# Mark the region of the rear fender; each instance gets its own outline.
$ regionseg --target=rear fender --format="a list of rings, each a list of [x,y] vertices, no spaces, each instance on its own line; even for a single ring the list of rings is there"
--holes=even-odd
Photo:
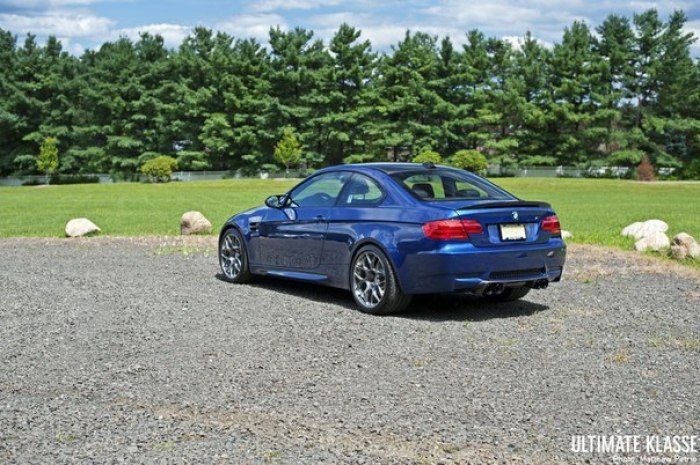
[[[396,263],[394,258],[398,253],[397,249],[391,252],[381,243],[373,238],[367,237],[359,240],[352,246],[350,257],[351,255],[350,265],[343,271],[344,275],[343,279],[347,284],[349,289],[350,283],[350,269],[355,258],[360,250],[367,245],[373,245],[380,249],[389,262],[398,285],[401,290],[403,290],[401,280],[397,271]]]

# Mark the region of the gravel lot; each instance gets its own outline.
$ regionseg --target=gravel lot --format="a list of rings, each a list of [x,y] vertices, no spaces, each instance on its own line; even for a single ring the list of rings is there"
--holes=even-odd
[[[611,455],[571,452],[571,435],[700,435],[700,279],[696,271],[628,253],[580,246],[572,246],[565,280],[514,304],[489,304],[467,297],[416,298],[406,314],[376,318],[356,312],[348,292],[273,280],[239,287],[219,280],[213,238],[86,239],[0,239],[0,463],[414,464],[491,463],[614,463]],[[681,456],[700,463],[700,455]]]

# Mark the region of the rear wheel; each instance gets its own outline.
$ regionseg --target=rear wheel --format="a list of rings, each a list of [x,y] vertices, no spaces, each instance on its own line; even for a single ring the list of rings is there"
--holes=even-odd
[[[239,283],[243,283],[248,282],[252,279],[252,275],[249,270],[247,250],[242,235],[234,228],[227,229],[219,242],[219,263],[225,279],[230,282]]]
[[[389,261],[381,250],[375,246],[368,245],[362,248],[356,255],[352,263],[350,273],[350,286],[355,302],[361,311],[371,314],[387,314],[401,311],[410,303],[411,296],[405,294],[401,291],[392,267]]]
[[[524,287],[516,287],[506,288],[503,293],[496,295],[490,296],[486,296],[485,298],[492,301],[501,302],[509,302],[517,300],[523,297],[529,293],[531,289],[528,287],[522,286]]]

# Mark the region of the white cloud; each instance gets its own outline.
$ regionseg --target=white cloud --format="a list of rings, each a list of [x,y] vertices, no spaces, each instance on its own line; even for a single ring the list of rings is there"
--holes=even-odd
[[[264,43],[269,39],[269,31],[271,27],[273,28],[278,26],[283,30],[288,28],[287,23],[282,16],[275,14],[244,14],[227,19],[214,25],[214,30],[226,32],[237,38],[254,38]]]
[[[82,43],[76,42],[70,38],[66,37],[58,37],[58,39],[61,43],[64,51],[66,51],[72,55],[76,56],[80,56],[84,53],[86,49]]]
[[[78,5],[82,6],[97,3],[105,0],[0,0],[0,7],[11,7],[29,10],[38,10],[69,6],[74,6]]]
[[[564,28],[571,25],[576,20],[581,20],[591,24],[591,22],[583,12],[587,11],[585,5],[576,1],[568,3],[569,8],[563,7],[562,2],[555,2],[551,0],[542,0],[531,2],[526,5],[508,0],[494,0],[487,2],[475,3],[456,0],[443,0],[436,5],[425,9],[426,22],[439,25],[444,24],[450,24],[462,30],[462,34],[472,29],[478,29],[490,36],[520,36],[529,30],[546,42],[560,41]]]
[[[587,0],[494,0],[475,2],[460,0],[259,0],[255,2],[238,2],[240,14],[207,22],[203,26],[229,33],[237,38],[255,38],[264,44],[269,40],[269,28],[278,26],[285,30],[297,25],[312,30],[316,37],[328,41],[344,21],[362,31],[362,40],[369,39],[374,50],[387,50],[404,38],[406,30],[426,32],[441,37],[449,36],[456,45],[464,44],[466,31],[478,29],[491,37],[499,37],[518,45],[527,30],[546,46],[560,42],[564,29],[577,20],[583,20],[593,29],[611,13],[629,17],[653,7],[657,9],[663,20],[674,10],[679,8],[691,14],[692,21],[687,22],[685,30],[700,37],[700,25],[696,0],[598,0],[594,2]],[[124,35],[136,40],[140,31],[161,35],[169,47],[177,46],[190,33],[196,22],[193,12],[198,6],[197,2],[183,2],[171,8],[175,11],[182,10],[182,17],[171,23],[154,23],[137,26],[139,15],[137,3],[147,0],[0,0],[0,27],[18,34],[32,32],[41,39],[53,34],[71,42],[65,49],[78,52],[84,47],[98,47],[103,42]],[[135,2],[132,23],[120,24],[108,17],[96,13],[93,7],[99,2]],[[693,56],[700,56],[700,43],[692,46]]]
[[[336,6],[341,4],[344,0],[261,0],[250,6],[251,11],[262,12],[268,12],[280,10],[292,10],[296,9],[303,10],[308,10],[331,6]]]
[[[510,43],[515,49],[521,49],[525,42],[526,38],[523,34],[523,36],[502,36],[501,39],[505,41]],[[538,43],[539,45],[549,49],[553,48],[554,44],[553,43],[544,41],[538,38],[533,36],[534,41]]]
[[[31,15],[7,14],[0,14],[0,27],[15,33],[26,33],[30,32],[39,36],[55,35],[65,37],[82,37],[91,38],[107,36],[115,22],[107,18],[85,13],[55,12],[51,12],[43,14]]]
[[[687,12],[697,6],[697,3],[691,0],[689,1],[679,0],[667,0],[662,2],[651,0],[628,0],[624,5],[630,9],[639,13],[652,8],[657,9],[662,14],[666,14],[676,10],[683,10]],[[604,2],[609,8],[611,11],[617,5],[613,2]]]
[[[609,14],[617,14],[631,18],[636,13],[641,13],[651,8],[657,9],[661,18],[665,20],[674,10],[693,11],[697,6],[697,0],[668,0],[664,1],[644,0],[601,0],[593,2],[584,0],[531,0],[527,2],[518,2],[514,0],[491,0],[487,2],[466,2],[462,0],[437,0],[429,7],[423,8],[421,22],[426,28],[446,25],[466,31],[473,29],[479,29],[487,35],[506,38],[523,36],[526,31],[530,31],[546,45],[560,42],[565,28],[570,26],[575,21],[585,21],[593,31]],[[687,29],[692,29],[691,23],[699,23],[691,20]]]
[[[419,22],[401,23],[393,22],[389,19],[366,13],[359,14],[350,12],[316,15],[309,17],[309,23],[316,35],[327,42],[331,39],[342,23],[346,23],[362,31],[361,40],[369,39],[374,50],[387,50],[393,45],[404,39],[407,30],[414,32],[418,31],[441,37],[450,36],[454,43],[462,43],[464,31],[449,25],[440,25]]]
[[[124,28],[116,30],[114,35],[119,36],[125,36],[135,41],[138,40],[142,32],[147,32],[153,35],[160,35],[164,40],[166,47],[176,47],[180,45],[184,39],[188,36],[191,31],[191,28],[187,26],[174,24],[160,23],[162,24],[152,24],[129,28]]]

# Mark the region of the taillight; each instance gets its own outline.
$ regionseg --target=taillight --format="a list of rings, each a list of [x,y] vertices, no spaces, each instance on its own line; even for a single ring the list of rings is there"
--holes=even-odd
[[[479,234],[483,233],[483,229],[481,225],[478,221],[470,220],[439,220],[426,223],[421,227],[426,237],[436,240],[468,239],[469,234]]]
[[[557,216],[553,215],[544,218],[542,224],[542,230],[549,232],[551,236],[561,236],[561,226]]]

